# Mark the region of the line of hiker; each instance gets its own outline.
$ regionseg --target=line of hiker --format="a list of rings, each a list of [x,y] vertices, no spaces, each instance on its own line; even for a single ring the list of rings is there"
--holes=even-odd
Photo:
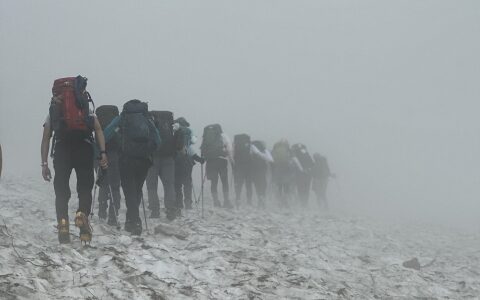
[[[268,195],[273,194],[284,208],[297,197],[303,206],[307,206],[311,187],[317,196],[320,205],[328,207],[326,193],[328,178],[332,176],[325,157],[317,153],[311,157],[305,145],[296,144],[291,147],[285,139],[275,144],[270,153],[264,141],[254,140],[247,134],[236,134],[232,144],[219,123],[204,127],[199,156],[194,148],[196,138],[187,120],[182,117],[174,119],[173,112],[150,110],[147,103],[136,99],[125,102],[121,112],[115,105],[103,105],[95,109],[92,99],[86,89],[87,79],[81,76],[58,79],[54,81],[49,111],[44,126],[41,148],[42,176],[48,182],[52,178],[48,163],[50,141],[53,137],[51,152],[55,174],[54,179],[55,199],[58,225],[58,237],[61,244],[70,242],[68,203],[71,196],[69,183],[72,170],[76,171],[79,206],[75,215],[75,225],[79,228],[81,242],[91,242],[92,232],[89,216],[93,215],[92,194],[96,195],[95,174],[97,172],[98,198],[98,216],[110,225],[118,225],[118,218],[121,207],[121,187],[125,200],[126,212],[124,229],[134,235],[140,235],[143,231],[139,206],[144,205],[143,186],[146,182],[150,218],[160,218],[161,206],[158,194],[158,178],[162,182],[166,218],[171,221],[182,215],[182,209],[192,209],[194,201],[193,188],[192,172],[195,163],[206,164],[206,175],[201,177],[202,193],[205,180],[209,180],[214,207],[223,207],[229,209],[242,207],[242,191],[245,186],[247,205],[252,205],[255,190],[259,208],[265,208]],[[232,170],[235,194],[234,204],[229,198],[229,165]],[[223,204],[219,200],[218,189],[219,178],[222,184]],[[274,190],[268,193],[269,186]]]

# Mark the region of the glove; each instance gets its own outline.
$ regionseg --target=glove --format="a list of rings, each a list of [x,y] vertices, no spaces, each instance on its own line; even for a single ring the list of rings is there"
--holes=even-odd
[[[205,158],[201,157],[196,154],[193,156],[193,159],[201,164],[204,164],[205,162]]]

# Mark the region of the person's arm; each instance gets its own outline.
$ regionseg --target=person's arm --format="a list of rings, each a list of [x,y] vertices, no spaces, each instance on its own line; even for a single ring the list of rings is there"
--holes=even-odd
[[[161,146],[162,141],[161,140],[160,134],[158,129],[153,122],[153,121],[150,120],[148,123],[150,127],[151,131],[152,133],[153,131],[153,139],[157,149]]]
[[[42,138],[41,147],[41,160],[42,172],[42,176],[45,181],[50,181],[52,177],[51,172],[48,166],[48,155],[50,147],[51,131],[51,129],[50,122],[47,120],[44,125]]]
[[[255,145],[252,144],[251,147],[251,153],[259,157],[263,160],[267,162],[273,162],[273,157],[272,159],[271,155],[268,150],[265,150],[265,153],[263,153],[260,151],[258,149]]]
[[[222,139],[224,144],[225,150],[227,153],[227,159],[233,164],[234,164],[233,151],[232,145],[228,136],[224,133],[222,133]]]
[[[304,171],[303,167],[302,167],[300,162],[297,157],[293,157],[293,160],[292,158],[294,165],[298,171],[303,172],[304,172]]]
[[[94,123],[95,139],[99,148],[100,152],[100,160],[99,164],[102,169],[106,169],[108,166],[108,160],[106,152],[105,141],[105,139],[103,131],[99,122],[96,116],[94,118]]]
[[[111,121],[103,131],[103,132],[105,143],[107,143],[117,134],[119,129],[118,126],[121,116],[117,116]]]

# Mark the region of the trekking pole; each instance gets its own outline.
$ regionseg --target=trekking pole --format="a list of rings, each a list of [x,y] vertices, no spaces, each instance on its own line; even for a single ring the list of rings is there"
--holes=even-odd
[[[145,204],[144,203],[143,192],[142,190],[141,200],[143,208],[144,216],[145,226],[148,233],[148,226],[146,214]]]
[[[202,216],[202,220],[204,217],[204,184],[205,180],[204,175],[204,164],[201,164],[201,195],[201,200]]]

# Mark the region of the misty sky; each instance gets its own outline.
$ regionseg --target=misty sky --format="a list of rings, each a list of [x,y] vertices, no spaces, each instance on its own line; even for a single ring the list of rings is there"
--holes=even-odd
[[[453,224],[474,224],[480,228],[480,123],[478,119],[480,94],[480,1],[337,1],[44,1],[0,0],[0,141],[4,149],[4,167],[7,174],[41,174],[39,149],[42,122],[47,113],[54,78],[79,75],[89,77],[88,88],[97,104],[121,104],[132,98],[148,101],[152,109],[171,110],[189,120],[198,135],[208,123],[221,123],[229,135],[245,132],[268,142],[269,146],[282,137],[306,144],[312,153],[317,151],[328,156],[332,168],[338,175],[343,198],[332,180],[330,190],[333,206],[353,211],[420,218]]]

